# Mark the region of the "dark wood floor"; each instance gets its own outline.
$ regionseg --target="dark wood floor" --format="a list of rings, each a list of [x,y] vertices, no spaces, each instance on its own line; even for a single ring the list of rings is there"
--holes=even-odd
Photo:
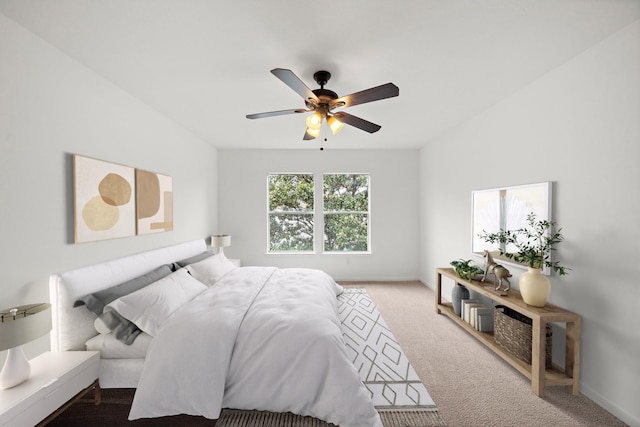
[[[102,389],[102,403],[96,406],[94,403],[83,401],[74,404],[47,425],[51,427],[105,427],[122,426],[145,427],[149,426],[186,427],[215,426],[216,421],[200,417],[183,415],[167,417],[129,421],[128,416],[135,389]]]

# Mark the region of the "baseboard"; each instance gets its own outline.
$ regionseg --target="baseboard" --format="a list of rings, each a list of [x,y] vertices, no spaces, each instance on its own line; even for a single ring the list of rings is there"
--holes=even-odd
[[[351,282],[358,283],[356,282],[367,283],[388,283],[392,282],[397,283],[401,282],[414,283],[418,282],[422,283],[418,278],[410,277],[378,277],[365,277],[333,278],[339,283],[347,283]]]
[[[619,406],[612,402],[590,387],[581,382],[580,387],[580,392],[585,396],[624,422],[630,426],[640,426],[640,419]]]

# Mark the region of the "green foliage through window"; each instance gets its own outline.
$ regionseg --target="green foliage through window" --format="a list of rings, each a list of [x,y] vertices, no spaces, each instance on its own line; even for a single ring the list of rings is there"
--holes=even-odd
[[[270,214],[270,221],[269,225],[270,233],[270,251],[276,252],[285,251],[313,251],[313,214]]]
[[[366,252],[368,249],[368,215],[364,214],[325,214],[324,219],[324,251],[343,251]]]
[[[268,176],[269,218],[269,252],[296,251],[314,251],[314,219],[313,215],[314,205],[314,180],[312,174],[276,174]]]
[[[324,250],[328,252],[344,251],[353,252],[365,252],[369,250],[369,176],[361,174],[324,174],[323,181],[324,241]]]

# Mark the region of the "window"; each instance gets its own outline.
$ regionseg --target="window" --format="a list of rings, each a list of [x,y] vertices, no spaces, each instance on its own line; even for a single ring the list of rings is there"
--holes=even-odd
[[[287,252],[315,252],[314,235],[323,242],[323,252],[341,253],[346,252],[366,252],[370,251],[369,226],[369,195],[370,183],[368,174],[324,174],[316,195],[313,174],[294,174],[269,174],[268,179],[268,252],[272,253]],[[314,204],[314,196],[320,201]]]
[[[269,252],[286,252],[290,251],[303,252],[314,250],[314,179],[313,174],[273,174],[268,176],[268,185],[269,237],[268,248]]]
[[[324,252],[364,252],[369,251],[369,175],[363,174],[325,174],[323,178]]]

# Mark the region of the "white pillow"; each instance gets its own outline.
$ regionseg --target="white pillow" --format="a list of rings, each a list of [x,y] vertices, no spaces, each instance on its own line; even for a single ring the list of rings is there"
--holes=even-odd
[[[110,303],[105,307],[105,311],[113,310],[136,325],[139,329],[154,337],[166,319],[185,303],[189,301],[206,289],[204,285],[194,278],[184,269],[181,269],[139,290],[119,298]]]
[[[94,327],[99,334],[108,334],[112,332],[109,328],[103,321],[100,317],[99,318],[98,316],[94,322]]]
[[[225,254],[217,254],[213,256],[192,264],[185,267],[191,274],[194,277],[201,282],[209,286],[213,285],[217,281],[232,270],[237,267],[223,255]]]
[[[152,339],[151,336],[143,332],[138,335],[134,342],[130,346],[116,339],[111,333],[98,335],[90,339],[86,343],[86,350],[91,351],[99,351],[101,359],[142,359],[146,357],[147,350]]]

